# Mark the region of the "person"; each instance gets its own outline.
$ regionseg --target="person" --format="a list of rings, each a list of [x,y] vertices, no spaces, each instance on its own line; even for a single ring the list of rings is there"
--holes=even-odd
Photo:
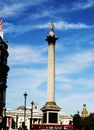
[[[22,130],[21,125],[18,129],[18,130]]]

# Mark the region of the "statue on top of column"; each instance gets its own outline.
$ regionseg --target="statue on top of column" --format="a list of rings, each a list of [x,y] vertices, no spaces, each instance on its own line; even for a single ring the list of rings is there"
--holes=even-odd
[[[54,21],[52,21],[50,25],[50,30],[53,31],[54,31]]]
[[[54,36],[54,22],[52,21],[50,25],[50,30],[49,34],[50,36]]]

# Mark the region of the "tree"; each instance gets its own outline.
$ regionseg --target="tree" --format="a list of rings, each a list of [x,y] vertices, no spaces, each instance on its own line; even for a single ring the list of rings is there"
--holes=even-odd
[[[77,115],[76,113],[73,117],[73,122],[74,130],[76,129],[83,130],[94,130],[94,113],[90,113],[90,115],[88,117],[84,118],[80,117],[79,112]]]
[[[76,114],[73,116],[73,128],[75,129],[79,129],[80,128],[80,124],[81,118],[79,114],[80,113]]]

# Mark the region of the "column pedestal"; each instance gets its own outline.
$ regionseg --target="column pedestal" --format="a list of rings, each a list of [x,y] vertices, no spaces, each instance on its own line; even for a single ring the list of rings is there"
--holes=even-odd
[[[43,123],[58,123],[58,112],[59,112],[61,108],[54,102],[45,102],[47,103],[43,106],[41,110],[42,110],[43,114]]]

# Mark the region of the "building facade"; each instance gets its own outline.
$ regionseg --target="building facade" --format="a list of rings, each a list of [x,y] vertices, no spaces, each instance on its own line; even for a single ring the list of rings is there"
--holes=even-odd
[[[9,69],[8,65],[7,64],[7,59],[9,54],[8,51],[8,46],[7,42],[3,40],[1,36],[0,37],[0,130],[3,128],[3,130],[4,128],[5,130],[4,125],[6,121],[4,113],[5,109],[6,101],[6,95],[7,81],[7,77]]]

